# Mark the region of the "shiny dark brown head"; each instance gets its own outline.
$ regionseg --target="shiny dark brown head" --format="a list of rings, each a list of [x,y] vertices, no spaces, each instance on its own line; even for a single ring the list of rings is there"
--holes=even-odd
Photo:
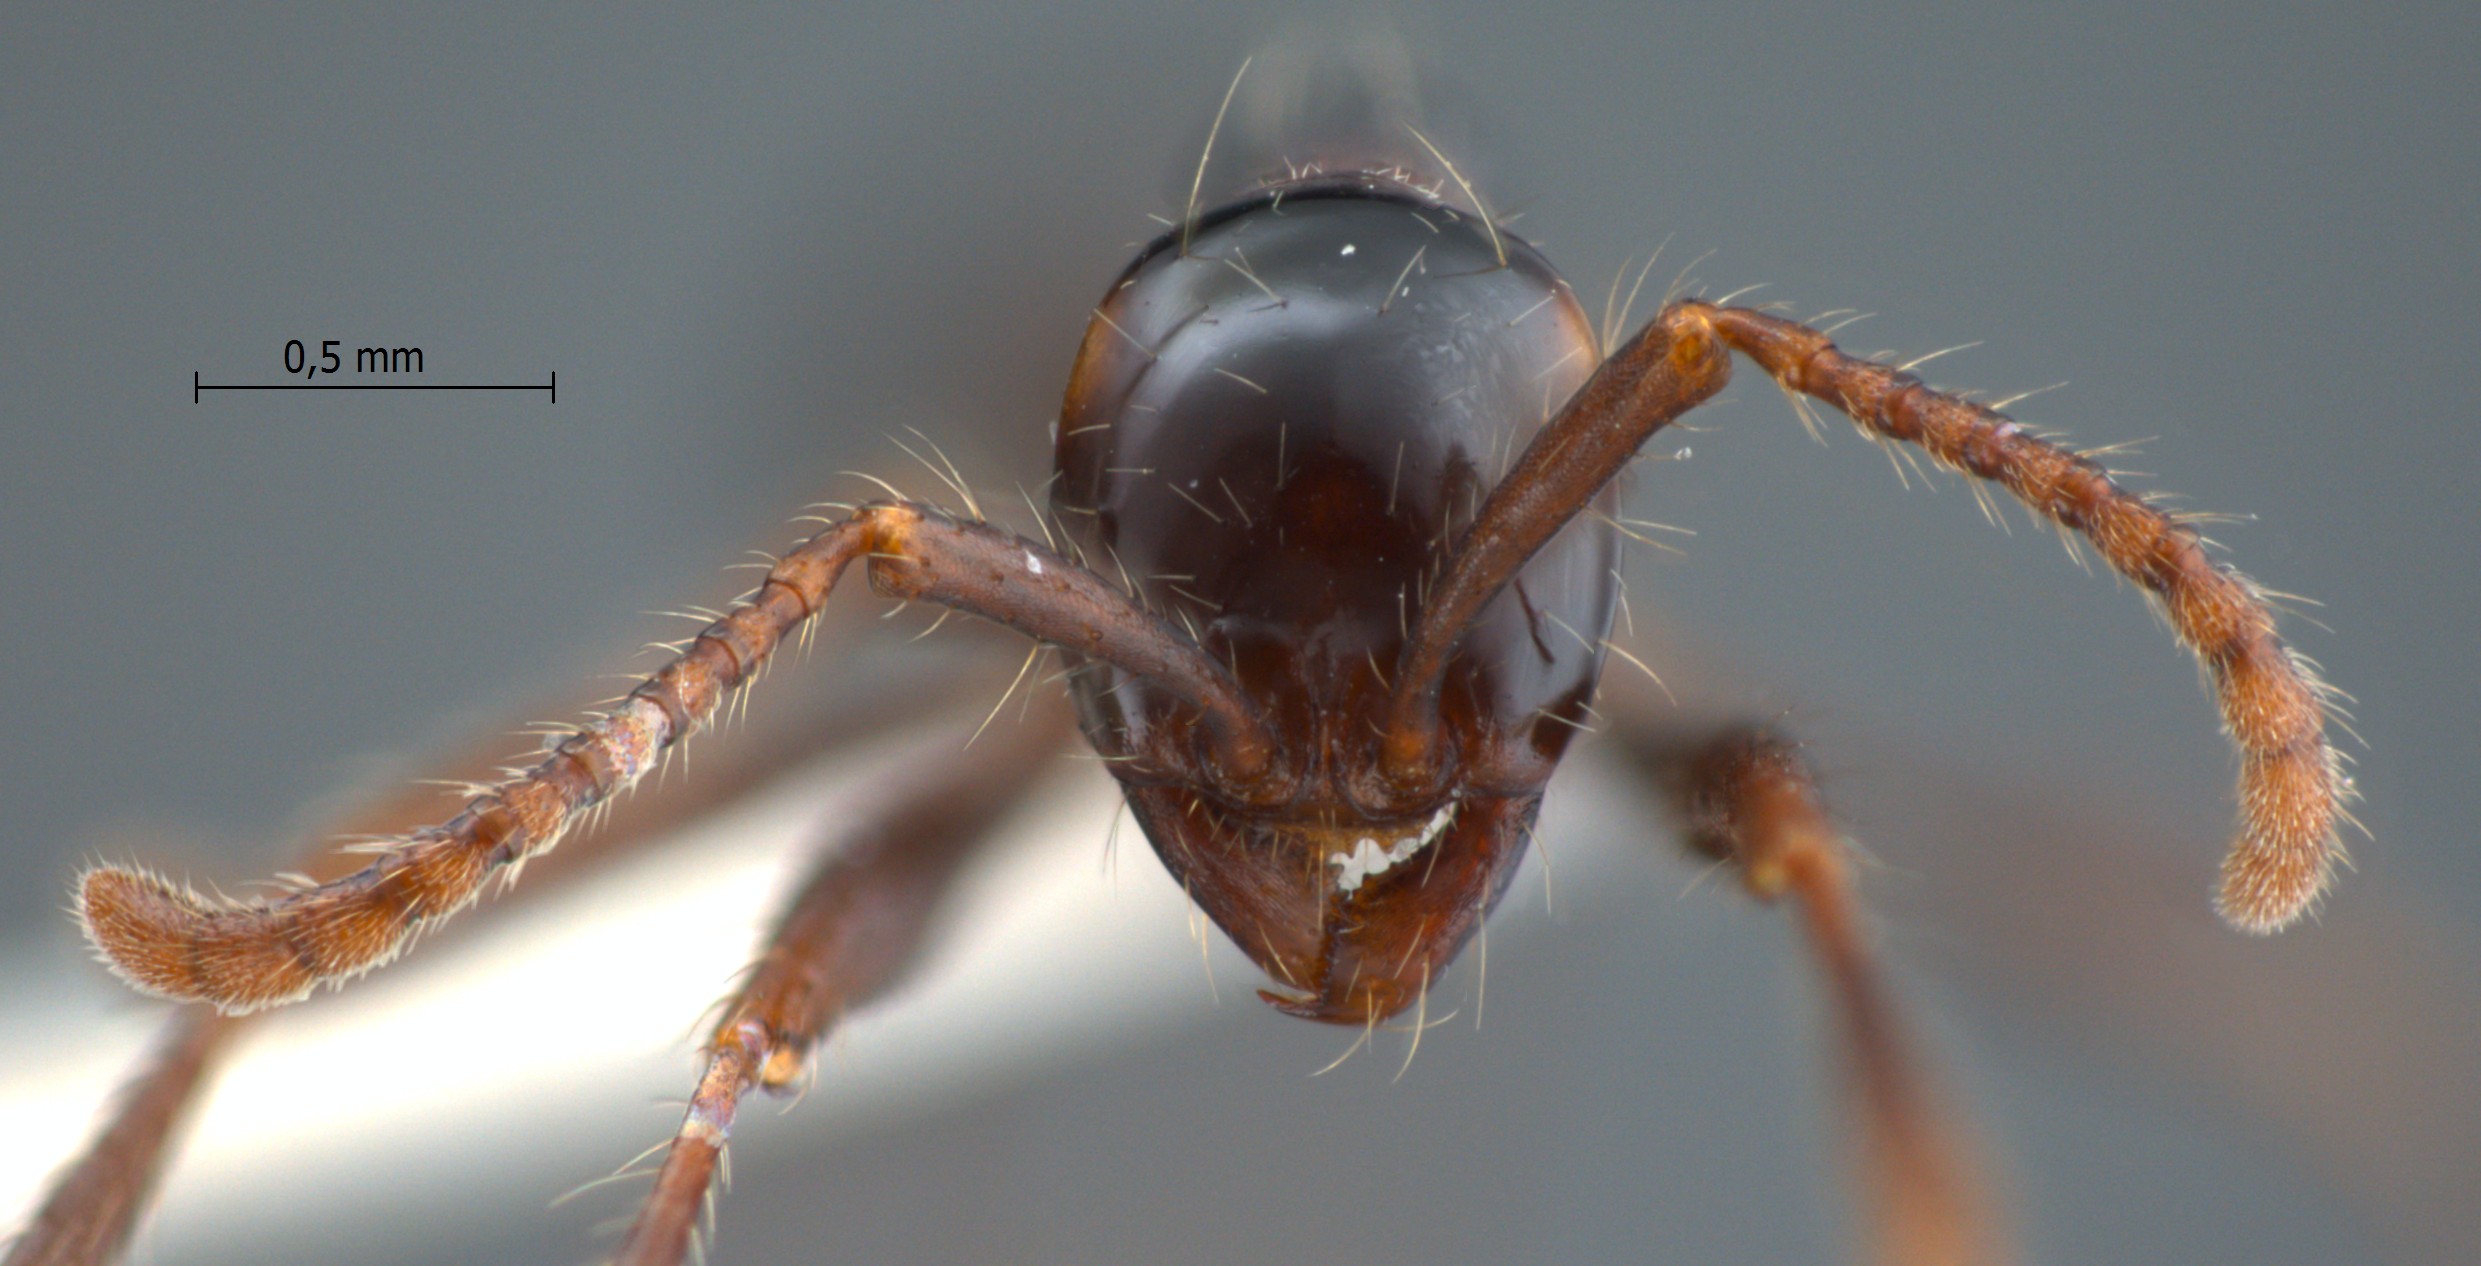
[[[1102,663],[1084,663],[1072,680],[1086,733],[1121,779],[1138,820],[1173,875],[1279,987],[1267,999],[1293,1015],[1359,1025],[1410,1006],[1446,966],[1504,890],[1522,858],[1542,789],[1593,693],[1616,598],[1616,536],[1593,517],[1574,522],[1463,630],[1439,700],[1444,786],[1414,804],[1361,805],[1393,672],[1428,590],[1513,456],[1597,366],[1596,342],[1571,290],[1533,249],[1389,177],[1358,175],[1290,182],[1216,211],[1150,245],[1104,297],[1079,352],[1059,424],[1053,509],[1089,563],[1183,626],[1234,674],[1279,735],[1289,779],[1282,803],[1243,802],[1144,754],[1178,749],[1196,714],[1161,688]]]

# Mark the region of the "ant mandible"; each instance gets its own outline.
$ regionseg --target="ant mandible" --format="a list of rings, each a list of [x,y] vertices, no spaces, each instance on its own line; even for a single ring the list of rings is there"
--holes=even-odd
[[[2271,608],[2250,580],[2212,559],[2195,531],[2080,456],[1987,408],[1835,347],[1825,332],[1758,308],[1677,298],[1607,356],[1571,289],[1534,248],[1499,229],[1449,162],[1423,142],[1445,177],[1427,185],[1400,167],[1290,172],[1241,201],[1184,218],[1139,254],[1093,313],[1059,415],[1047,539],[1026,540],[963,514],[900,498],[852,506],[771,565],[762,583],[612,710],[553,744],[541,761],[347,877],[250,904],[212,901],[141,870],[101,867],[81,880],[77,910],[95,947],[138,989],[236,1014],[288,1002],[376,967],[657,764],[813,619],[847,567],[861,564],[875,593],[974,613],[1066,653],[1080,725],[1173,878],[1269,977],[1261,996],[1288,1015],[1365,1028],[1414,1009],[1509,888],[1550,777],[1594,702],[1618,597],[1617,479],[1652,436],[1724,387],[1736,351],[1791,393],[1838,409],[1866,433],[1997,485],[2148,592],[2204,666],[2242,763],[2239,830],[2224,863],[2217,906],[2239,929],[2272,932],[2299,918],[2329,883],[2350,786],[2325,735],[2328,691],[2278,637]],[[1793,897],[1833,998],[1867,1159],[1875,1236],[1887,1261],[1979,1261],[2003,1255],[1970,1169],[1910,1059],[1862,938],[1846,857],[1793,742],[1760,726],[1694,736],[1637,726],[1633,746],[1676,796],[1694,848],[1730,865],[1757,898]],[[703,1077],[620,1259],[669,1263],[683,1258],[741,1097],[793,1083],[834,1018],[887,983],[963,850],[1033,772],[1042,743],[998,744],[819,870],[713,1032]]]

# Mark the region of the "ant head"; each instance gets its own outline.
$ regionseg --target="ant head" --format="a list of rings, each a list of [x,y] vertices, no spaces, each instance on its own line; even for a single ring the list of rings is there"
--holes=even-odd
[[[1543,783],[1585,717],[1616,606],[1616,534],[1592,518],[1570,525],[1459,630],[1455,656],[1426,699],[1427,777],[1419,787],[1378,780],[1378,743],[1410,630],[1480,507],[1517,452],[1598,363],[1593,330],[1569,287],[1536,251],[1389,170],[1291,180],[1177,226],[1145,250],[1102,300],[1077,359],[1059,426],[1053,511],[1084,565],[1131,592],[1224,668],[1265,723],[1275,773],[1234,781],[1215,759],[1225,735],[1200,726],[1197,711],[1140,672],[1085,660],[1071,678],[1089,737],[1124,783],[1151,842],[1194,897],[1287,991],[1269,999],[1294,1014],[1355,1025],[1409,1006],[1456,952],[1515,866]]]

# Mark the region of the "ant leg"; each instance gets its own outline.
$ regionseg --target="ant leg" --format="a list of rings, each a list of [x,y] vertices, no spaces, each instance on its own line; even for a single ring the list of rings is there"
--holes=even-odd
[[[1687,827],[1690,848],[1734,867],[1747,891],[1762,903],[1792,897],[1835,1015],[1847,1094],[1858,1131],[1855,1171],[1862,1177],[1879,1260],[1892,1266],[1983,1266],[2012,1259],[1968,1148],[1948,1123],[1890,1000],[1866,941],[1845,844],[1820,805],[1814,780],[1793,743],[1762,729],[1736,729],[1688,743],[1641,731],[1631,736],[1636,755],[1664,783]]]
[[[1061,751],[1070,733],[1067,711],[1055,703],[1035,722],[985,740],[987,745],[915,782],[867,820],[840,828],[842,837],[781,918],[749,978],[727,1005],[707,1045],[705,1067],[676,1136],[615,1260],[625,1266],[671,1266],[688,1256],[740,1101],[754,1087],[780,1093],[801,1079],[811,1052],[842,1014],[882,993],[908,960],[957,866]]]
[[[954,607],[1156,682],[1202,713],[1198,747],[1170,732],[1150,758],[1247,798],[1284,793],[1276,746],[1262,716],[1224,669],[1191,641],[1106,581],[1034,542],[911,503],[873,503],[778,559],[759,586],[614,708],[552,745],[540,762],[475,797],[455,819],[419,833],[356,874],[270,900],[218,903],[149,873],[104,866],[83,876],[77,906],[90,940],[133,987],[179,1001],[202,1000],[233,1014],[300,999],[319,983],[338,983],[391,960],[416,933],[455,914],[477,897],[486,881],[551,848],[584,811],[627,789],[761,669],[784,638],[812,618],[848,565],[865,558],[874,590]]]
[[[252,1017],[223,1015],[204,1005],[174,1011],[87,1147],[63,1167],[9,1249],[0,1266],[98,1266],[119,1260],[151,1204],[156,1180],[188,1108],[212,1085],[216,1069],[244,1035]],[[512,897],[519,902],[592,871],[596,862],[654,840],[802,765],[922,715],[927,696],[932,707],[958,703],[981,690],[982,679],[950,672],[883,675],[874,671],[858,691],[843,683],[828,691],[809,691],[765,722],[715,738],[722,748],[701,760],[699,778],[674,788],[612,829],[599,832],[541,862],[533,882]],[[437,800],[435,787],[406,788],[331,820],[322,836],[347,839],[398,834],[428,820]],[[329,844],[310,851],[301,868],[314,878],[342,877],[366,860],[348,847]],[[487,766],[497,747],[477,742],[449,764]]]
[[[62,1170],[4,1259],[7,1266],[99,1266],[119,1260],[146,1210],[168,1143],[242,1021],[202,1007],[183,1008],[165,1027],[138,1074],[123,1091],[110,1118],[72,1165]]]
[[[2226,920],[2246,932],[2274,932],[2298,919],[2326,888],[2342,852],[2337,831],[2353,789],[2324,731],[2335,693],[2279,638],[2265,593],[2251,580],[2212,558],[2194,526],[2122,487],[2091,459],[2034,435],[1993,409],[1927,387],[1907,372],[1845,355],[1820,331],[1762,313],[1692,301],[1671,303],[1611,358],[1537,435],[1482,507],[1436,586],[1402,658],[1368,798],[1373,803],[1408,803],[1434,791],[1447,772],[1437,739],[1440,691],[1448,663],[1471,620],[1548,540],[1625,467],[1645,439],[1721,388],[1729,374],[1728,348],[1749,356],[1788,390],[1831,403],[1873,436],[1917,445],[1941,463],[1997,484],[2059,529],[2081,534],[2113,570],[2157,600],[2176,634],[2207,669],[2225,728],[2242,753],[2240,830],[2226,853],[2216,904]]]

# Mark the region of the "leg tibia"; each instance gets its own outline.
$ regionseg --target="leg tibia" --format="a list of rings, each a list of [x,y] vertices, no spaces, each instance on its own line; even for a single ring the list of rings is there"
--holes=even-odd
[[[126,1088],[106,1125],[71,1166],[54,1178],[42,1204],[8,1250],[4,1266],[101,1266],[118,1261],[144,1215],[159,1165],[172,1137],[238,1021],[202,1008],[183,1011],[161,1034],[158,1047]]]
[[[1695,849],[1735,868],[1747,890],[1762,901],[1791,898],[1818,966],[1834,1018],[1859,1145],[1855,1167],[1864,1187],[1878,1260],[1890,1266],[1985,1266],[2010,1259],[1972,1155],[1948,1123],[1881,980],[1864,934],[1845,844],[1819,804],[1813,780],[1792,744],[1763,731],[1740,730],[1687,744],[1640,736],[1639,751],[1673,794]]]
[[[1051,705],[1035,723],[988,736],[963,758],[920,780],[868,820],[842,830],[835,851],[807,883],[776,928],[745,986],[731,999],[709,1042],[705,1068],[677,1135],[617,1258],[631,1266],[678,1263],[687,1252],[741,1099],[754,1087],[780,1091],[801,1077],[813,1047],[845,1011],[870,999],[890,983],[917,945],[930,913],[959,862],[1059,751],[1069,734],[1065,710]]]

